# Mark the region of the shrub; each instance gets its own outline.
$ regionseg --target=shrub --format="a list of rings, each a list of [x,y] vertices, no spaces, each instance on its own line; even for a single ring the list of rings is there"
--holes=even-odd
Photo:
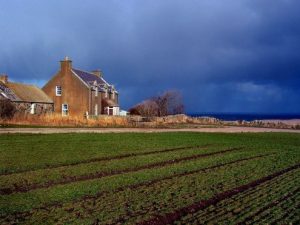
[[[6,99],[1,99],[0,102],[0,118],[5,119],[11,119],[14,115],[16,111],[16,107],[15,106],[10,100]]]

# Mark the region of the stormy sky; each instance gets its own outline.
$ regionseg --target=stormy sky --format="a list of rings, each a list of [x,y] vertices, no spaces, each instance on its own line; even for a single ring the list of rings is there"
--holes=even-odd
[[[33,83],[41,87],[59,70],[59,61],[68,55],[73,61],[73,67],[85,70],[101,69],[109,82],[115,84],[120,94],[121,107],[127,109],[136,103],[169,89],[179,89],[183,94],[187,112],[242,112],[265,113],[300,113],[300,0],[117,0],[71,0],[0,0],[0,73],[7,73],[10,79],[17,82]]]

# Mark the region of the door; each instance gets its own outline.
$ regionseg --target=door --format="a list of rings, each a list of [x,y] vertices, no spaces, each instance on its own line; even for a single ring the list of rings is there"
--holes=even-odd
[[[109,115],[113,115],[113,107],[109,107]]]

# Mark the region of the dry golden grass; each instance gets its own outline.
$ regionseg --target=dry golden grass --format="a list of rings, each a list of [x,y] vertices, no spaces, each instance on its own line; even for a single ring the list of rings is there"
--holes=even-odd
[[[17,113],[12,119],[6,120],[0,120],[0,126],[32,126],[55,127],[123,127],[154,128],[185,128],[198,126],[203,125],[215,125],[219,126],[221,125],[218,121],[212,120],[208,120],[207,118],[201,119],[195,119],[188,117],[185,115],[176,115],[164,117],[157,117],[145,118],[138,116],[109,116],[105,115],[95,116],[90,116],[89,120],[81,116],[61,116],[61,114],[47,114],[39,115],[23,114]]]
[[[52,126],[57,127],[55,126],[64,127],[103,127],[128,127],[133,126],[129,123],[128,118],[119,116],[107,116],[103,115],[87,119],[80,116],[70,116],[64,117],[59,114],[46,114],[42,115],[20,114],[16,114],[12,119],[6,120],[1,120],[0,118],[0,123],[4,125],[17,125],[40,126]]]

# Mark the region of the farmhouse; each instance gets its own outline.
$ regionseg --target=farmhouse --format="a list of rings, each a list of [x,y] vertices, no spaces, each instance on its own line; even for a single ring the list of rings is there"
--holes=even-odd
[[[7,99],[11,101],[16,107],[17,111],[22,113],[39,114],[48,113],[52,112],[54,107],[53,102],[41,89],[33,85],[18,83],[10,82],[7,75],[0,75],[0,99]]]
[[[70,115],[75,116],[107,114],[106,115],[119,115],[118,93],[116,89],[104,79],[101,71],[97,70],[90,72],[85,71],[73,68],[72,66],[72,62],[67,56],[64,60],[60,61],[60,69],[49,81],[42,89],[54,102],[54,112],[62,114],[64,116]]]

